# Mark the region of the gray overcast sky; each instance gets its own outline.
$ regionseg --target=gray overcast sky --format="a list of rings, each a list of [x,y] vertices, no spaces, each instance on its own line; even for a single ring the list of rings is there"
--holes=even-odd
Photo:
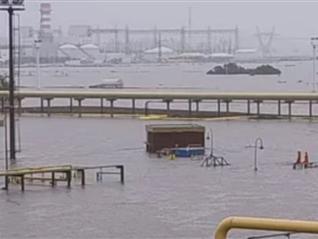
[[[57,0],[53,1],[42,1],[43,2],[51,2],[53,10],[52,17],[52,22],[54,26],[67,26],[71,24],[86,24],[104,26],[124,26],[127,24],[132,27],[152,27],[156,25],[159,27],[179,27],[182,25],[187,25],[188,17],[188,7],[192,6],[192,23],[193,27],[206,27],[209,25],[213,28],[238,26],[243,29],[254,31],[256,24],[262,28],[271,28],[274,24],[278,32],[295,35],[308,35],[318,33],[318,1],[150,1],[111,1],[101,0],[97,1],[71,0]],[[26,6],[26,11],[22,13],[23,25],[39,25],[39,5],[41,1],[37,1],[25,0]]]
[[[63,30],[66,30],[68,25],[75,24],[87,24],[102,27],[112,27],[114,26],[123,27],[127,24],[132,28],[141,28],[142,27],[151,28],[156,25],[159,27],[176,27],[187,26],[188,20],[188,9],[191,5],[192,11],[192,28],[205,28],[210,25],[213,28],[233,28],[236,24],[245,33],[252,37],[257,26],[265,30],[271,30],[272,26],[276,26],[276,32],[282,36],[301,37],[308,37],[318,34],[318,1],[256,1],[158,1],[151,0],[145,1],[110,1],[102,0],[98,1],[72,0],[38,1],[34,0],[25,0],[27,10],[22,13],[22,25],[32,25],[38,28],[39,22],[39,6],[40,2],[51,2],[53,11],[52,16],[52,25],[55,27],[61,26]],[[1,13],[0,20],[3,19],[0,34],[3,35],[6,30],[7,17],[5,13]]]

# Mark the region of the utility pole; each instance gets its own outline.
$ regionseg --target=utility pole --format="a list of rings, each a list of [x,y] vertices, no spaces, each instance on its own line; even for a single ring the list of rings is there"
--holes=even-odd
[[[188,12],[188,36],[189,46],[191,49],[191,43],[192,27],[192,9],[193,8],[189,7]]]
[[[316,45],[313,45],[313,92],[316,92],[316,68],[315,70],[316,66]]]
[[[11,161],[16,159],[15,150],[15,119],[14,98],[14,77],[13,46],[13,10],[12,6],[9,6],[8,10],[9,18],[9,109],[10,135],[10,157]]]
[[[40,45],[42,41],[40,40],[35,40],[34,42],[36,53],[36,61],[37,77],[37,88],[40,89],[41,87],[41,83],[40,66],[40,51],[41,45]]]
[[[318,44],[318,37],[312,37],[311,40],[311,44],[313,48],[313,84],[312,82],[313,86],[313,92],[316,92],[316,48]]]
[[[162,46],[161,37],[161,33],[159,30],[159,34],[158,49],[158,61],[159,63],[162,62]]]
[[[9,124],[10,146],[10,158],[11,162],[15,161],[16,157],[15,142],[15,122],[14,95],[14,91],[15,87],[14,80],[14,72],[13,47],[14,49],[13,42],[13,19],[14,11],[19,10],[24,10],[24,8],[23,4],[24,0],[0,0],[0,10],[3,10],[8,12],[9,18]]]

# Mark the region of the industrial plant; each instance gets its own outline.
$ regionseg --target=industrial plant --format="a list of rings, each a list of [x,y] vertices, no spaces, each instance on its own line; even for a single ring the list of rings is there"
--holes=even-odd
[[[273,39],[276,35],[274,27],[271,32],[261,32],[257,26],[256,30],[256,38],[259,46],[255,48],[240,48],[240,31],[238,26],[226,29],[215,29],[208,27],[197,29],[192,28],[190,20],[188,26],[182,26],[178,28],[159,28],[155,26],[151,29],[140,29],[132,28],[127,25],[121,28],[119,27],[107,28],[93,27],[89,25],[70,25],[67,32],[63,32],[61,28],[55,30],[51,24],[51,14],[53,10],[50,3],[41,3],[39,14],[39,27],[35,28],[31,26],[20,26],[20,21],[15,21],[15,26],[14,30],[15,38],[15,52],[18,57],[21,64],[26,64],[30,65],[34,64],[38,61],[42,64],[63,64],[67,66],[101,66],[109,64],[129,63],[170,62],[223,62],[225,63],[235,61],[262,61],[265,59],[272,59],[272,45]],[[0,65],[5,65],[8,61],[8,57],[7,52],[8,46],[5,41],[0,39]]]

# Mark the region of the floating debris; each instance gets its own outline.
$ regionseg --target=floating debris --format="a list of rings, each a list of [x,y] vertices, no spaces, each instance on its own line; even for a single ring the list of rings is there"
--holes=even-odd
[[[280,75],[281,71],[280,70],[269,65],[263,65],[259,66],[254,69],[245,68],[234,63],[227,63],[229,64],[224,64],[224,66],[216,66],[212,69],[207,72],[208,75],[234,75],[238,74],[257,75]]]

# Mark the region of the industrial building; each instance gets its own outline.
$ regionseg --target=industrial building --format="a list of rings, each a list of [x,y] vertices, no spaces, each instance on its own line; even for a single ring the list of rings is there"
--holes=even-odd
[[[164,149],[168,149],[184,147],[204,147],[205,143],[205,127],[195,124],[158,124],[154,125],[146,125],[147,138],[146,147],[146,151],[150,153],[155,153]]]

